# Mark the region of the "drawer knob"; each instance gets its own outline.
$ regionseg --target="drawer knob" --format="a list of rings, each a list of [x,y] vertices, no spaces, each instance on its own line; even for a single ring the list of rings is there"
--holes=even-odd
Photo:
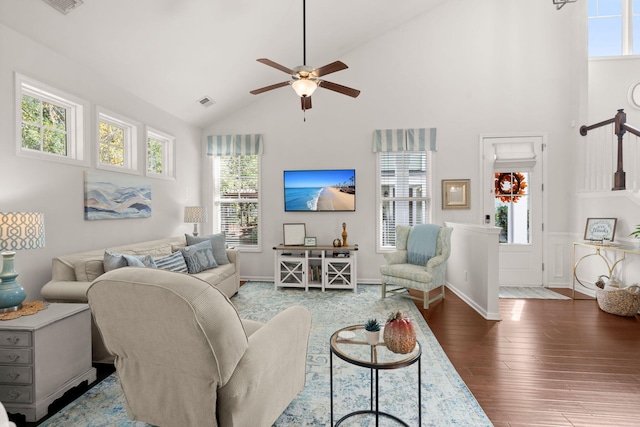
[[[17,371],[12,371],[14,370],[7,372],[7,377],[11,380],[15,380],[19,378],[20,377],[20,373]]]
[[[20,355],[18,354],[10,354],[6,355],[7,359],[11,362],[17,362],[20,357]]]
[[[9,343],[13,345],[17,344],[20,340],[19,336],[13,335],[10,336],[5,339],[9,342]]]
[[[19,398],[21,394],[22,393],[18,390],[14,389],[9,392],[8,395],[10,399],[15,400]]]

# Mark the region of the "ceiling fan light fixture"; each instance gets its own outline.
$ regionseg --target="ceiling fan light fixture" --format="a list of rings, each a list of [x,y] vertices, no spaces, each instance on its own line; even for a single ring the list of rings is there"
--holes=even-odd
[[[293,82],[292,86],[297,95],[301,97],[310,97],[317,88],[318,86],[315,81],[304,78],[303,79],[299,79]]]

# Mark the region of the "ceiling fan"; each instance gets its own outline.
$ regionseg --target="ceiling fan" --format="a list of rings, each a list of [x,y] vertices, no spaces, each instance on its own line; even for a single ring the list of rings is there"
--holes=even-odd
[[[303,111],[312,108],[311,96],[316,89],[320,87],[340,93],[354,98],[361,94],[359,90],[323,80],[321,77],[341,70],[348,69],[347,65],[340,61],[336,61],[319,68],[314,69],[306,65],[306,0],[303,0],[303,65],[291,69],[266,58],[257,59],[257,61],[277,69],[291,75],[291,80],[278,83],[250,91],[250,93],[255,95],[285,86],[290,85],[301,99],[301,106]]]

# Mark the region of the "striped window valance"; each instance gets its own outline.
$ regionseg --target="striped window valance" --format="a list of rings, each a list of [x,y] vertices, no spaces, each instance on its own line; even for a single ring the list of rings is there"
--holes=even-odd
[[[373,152],[379,152],[408,151],[437,151],[436,142],[436,128],[417,128],[413,129],[389,129],[375,130],[373,136]]]
[[[262,134],[248,134],[244,135],[208,135],[207,140],[208,144],[207,155],[212,156],[230,156],[253,155],[261,155],[263,149],[262,138]]]

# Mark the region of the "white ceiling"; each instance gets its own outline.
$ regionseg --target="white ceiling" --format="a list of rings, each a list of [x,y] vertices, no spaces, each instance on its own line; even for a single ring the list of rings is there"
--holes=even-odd
[[[269,94],[251,95],[250,90],[287,80],[287,75],[257,62],[257,58],[265,57],[290,68],[302,65],[302,0],[84,0],[84,4],[65,16],[40,0],[0,0],[0,23],[5,25],[79,63],[99,71],[107,80],[191,124],[203,127]],[[341,59],[353,49],[424,13],[446,0],[309,0],[306,5],[307,25],[307,65],[317,67]],[[210,96],[217,104],[204,108],[197,101],[204,96]],[[371,71],[349,69],[340,73],[354,73]],[[330,81],[342,83],[337,73]]]

